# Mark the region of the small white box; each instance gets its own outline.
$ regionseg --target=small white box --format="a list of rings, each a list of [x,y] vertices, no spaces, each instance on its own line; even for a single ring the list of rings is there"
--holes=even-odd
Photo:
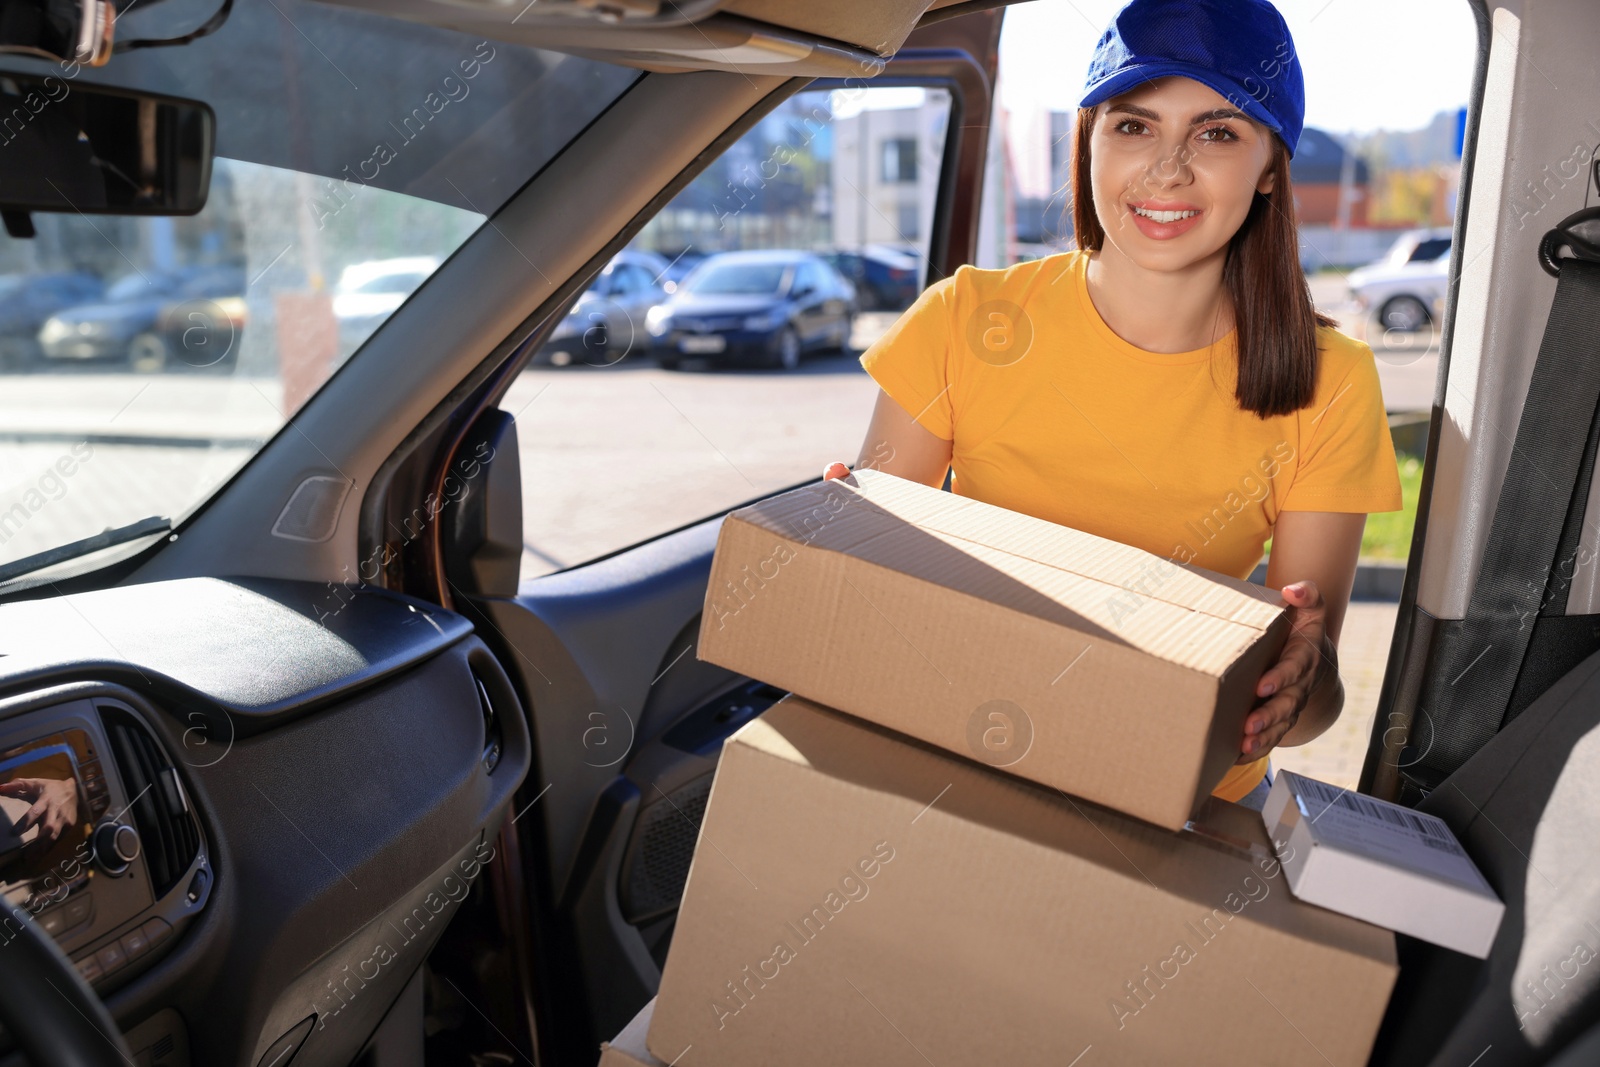
[[[1285,771],[1279,771],[1261,813],[1294,895],[1301,900],[1479,958],[1488,956],[1505,908],[1448,827],[1439,818]]]

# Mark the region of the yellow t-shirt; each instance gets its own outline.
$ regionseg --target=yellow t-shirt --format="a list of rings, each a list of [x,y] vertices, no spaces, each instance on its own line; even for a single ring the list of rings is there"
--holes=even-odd
[[[997,270],[966,266],[929,287],[859,359],[884,391],[930,432],[952,442],[952,491],[1232,576],[1249,577],[1281,510],[1371,513],[1402,508],[1397,466],[1371,348],[1332,328],[1319,328],[1319,364],[1314,402],[1293,414],[1263,419],[1240,408],[1234,396],[1236,364],[1233,332],[1205,349],[1169,354],[1141,350],[1113,333],[1094,307],[1086,283],[1087,252],[1075,250]],[[1235,801],[1263,779],[1265,758],[1232,769],[1214,794]]]

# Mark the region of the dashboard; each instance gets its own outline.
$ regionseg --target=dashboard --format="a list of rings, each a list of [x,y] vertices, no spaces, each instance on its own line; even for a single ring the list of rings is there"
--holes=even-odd
[[[187,579],[0,605],[0,892],[56,940],[122,1027],[140,1065],[234,1064],[309,1067],[350,1064],[414,981],[421,963],[491,862],[498,828],[532,761],[527,722],[512,684],[466,619],[430,604],[375,589],[264,579]],[[0,1033],[0,1066],[25,1062]]]

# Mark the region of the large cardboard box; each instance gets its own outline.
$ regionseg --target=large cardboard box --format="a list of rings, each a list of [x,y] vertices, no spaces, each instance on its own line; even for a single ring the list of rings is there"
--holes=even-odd
[[[1489,955],[1506,908],[1445,822],[1438,817],[1285,771],[1279,771],[1263,808],[1263,820],[1281,854],[1290,890],[1303,900],[1482,959]]]
[[[698,657],[1036,781],[1177,830],[1235,763],[1256,684],[1287,638],[1289,615],[1280,595],[1263,588],[1069,528],[867,469],[843,479],[802,487],[731,512],[721,526],[698,640]]]
[[[1366,1061],[1396,975],[1394,935],[1381,928],[1298,901],[1288,892],[1257,812],[1214,800],[1202,811],[1204,829],[1174,833],[987,768],[791,695],[725,742],[648,1032],[647,1047],[659,1059],[685,1067],[808,1067],[832,1063],[911,1067],[1013,1064],[1360,1065]]]

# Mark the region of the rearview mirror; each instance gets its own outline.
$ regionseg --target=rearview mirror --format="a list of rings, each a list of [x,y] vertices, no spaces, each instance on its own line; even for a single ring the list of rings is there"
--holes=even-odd
[[[215,121],[211,108],[198,101],[69,82],[60,77],[0,72],[0,210],[12,216],[30,211],[138,215],[192,215],[204,208],[211,176]]]

